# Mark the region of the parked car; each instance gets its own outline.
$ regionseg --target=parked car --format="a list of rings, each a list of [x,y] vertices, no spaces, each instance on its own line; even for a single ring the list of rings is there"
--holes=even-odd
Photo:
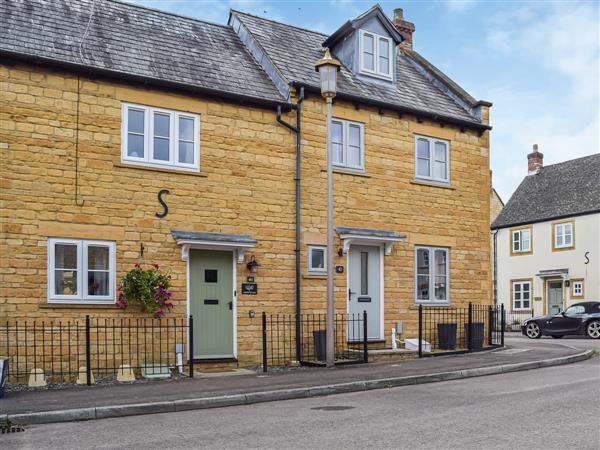
[[[534,317],[524,320],[521,325],[522,334],[532,339],[540,338],[543,334],[555,338],[561,338],[565,335],[585,335],[593,339],[600,339],[600,302],[582,302],[573,305],[558,314]]]

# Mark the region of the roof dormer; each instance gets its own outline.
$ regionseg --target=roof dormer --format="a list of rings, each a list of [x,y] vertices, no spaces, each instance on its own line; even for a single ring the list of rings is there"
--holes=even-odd
[[[322,43],[323,47],[329,47],[334,55],[343,62],[346,67],[355,73],[373,81],[382,81],[391,82],[395,81],[396,53],[396,47],[404,40],[402,36],[387,17],[380,6],[377,4],[356,18],[347,22]]]

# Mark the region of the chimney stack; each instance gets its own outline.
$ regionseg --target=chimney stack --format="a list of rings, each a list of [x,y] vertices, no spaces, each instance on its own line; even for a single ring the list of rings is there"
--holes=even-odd
[[[397,29],[404,39],[400,46],[402,48],[412,49],[412,44],[413,40],[412,36],[415,30],[415,27],[413,23],[404,20],[403,15],[403,8],[398,8],[394,10],[394,16],[393,23]]]
[[[538,151],[538,145],[534,143],[532,153],[527,155],[528,163],[528,173],[529,175],[538,173],[543,166],[543,154]]]

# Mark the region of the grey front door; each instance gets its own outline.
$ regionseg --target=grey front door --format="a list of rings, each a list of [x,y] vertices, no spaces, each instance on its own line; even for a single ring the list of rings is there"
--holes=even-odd
[[[349,290],[348,295],[349,313],[356,316],[366,311],[368,316],[367,325],[367,339],[381,339],[380,330],[381,304],[380,256],[381,252],[379,247],[352,245],[349,250],[348,273]],[[363,330],[357,323],[349,322],[348,330],[349,340],[358,340],[363,339]]]
[[[548,281],[547,286],[548,310],[548,314],[558,314],[563,308],[563,286],[562,281]]]
[[[190,272],[189,276],[190,288],[190,313],[193,317],[194,323],[193,332],[194,336],[193,357],[197,359],[224,358],[230,358],[234,356],[233,341],[233,304],[234,300],[233,289],[233,256],[231,252],[202,250],[190,250]]]

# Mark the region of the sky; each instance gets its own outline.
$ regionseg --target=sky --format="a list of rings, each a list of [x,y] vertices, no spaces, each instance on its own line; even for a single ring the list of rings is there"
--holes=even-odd
[[[544,1],[440,0],[436,1],[378,0],[388,16],[392,18],[394,8],[403,7],[405,19],[414,23],[413,47],[476,98],[491,101],[491,164],[494,186],[504,201],[508,200],[527,172],[527,155],[534,144],[538,144],[546,165],[600,152],[600,1]],[[129,0],[140,4],[225,25],[231,8],[294,25],[331,34],[347,20],[355,17],[372,6],[376,1],[346,0]]]

